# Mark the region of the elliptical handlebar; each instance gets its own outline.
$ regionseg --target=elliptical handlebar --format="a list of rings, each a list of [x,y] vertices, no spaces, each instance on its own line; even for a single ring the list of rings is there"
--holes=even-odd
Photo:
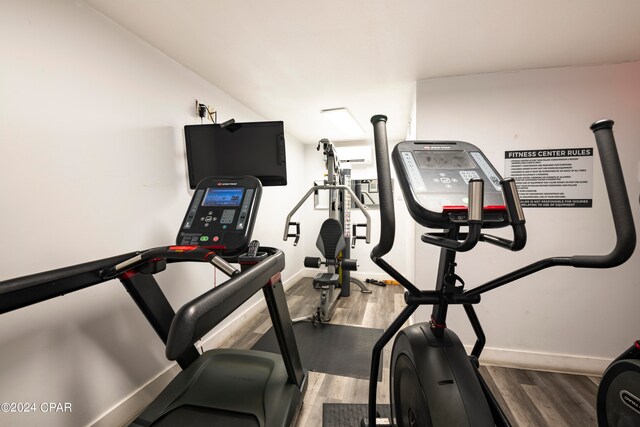
[[[389,161],[388,146],[386,128],[387,117],[384,115],[376,115],[371,118],[374,130],[374,144],[378,183],[378,189],[380,202],[379,206],[381,221],[381,229],[379,242],[371,251],[370,257],[374,260],[383,256],[391,250],[393,246],[395,235],[395,218],[391,176]]]
[[[614,122],[608,118],[594,122],[590,127],[595,137],[604,177],[616,234],[616,243],[614,249],[607,255],[576,255],[569,258],[569,265],[582,268],[608,268],[620,265],[630,258],[634,251],[636,243],[636,234],[630,205],[619,157],[612,129]]]
[[[519,251],[526,245],[527,237],[525,225],[526,221],[517,190],[516,184],[514,178],[507,178],[500,181],[510,224],[514,235],[513,240],[510,240],[495,236],[482,233],[479,240],[513,251]]]
[[[423,234],[421,240],[426,243],[453,250],[460,252],[464,252],[473,249],[481,238],[482,220],[482,212],[484,201],[484,181],[481,179],[471,179],[469,183],[469,193],[468,220],[469,230],[464,240],[460,241],[448,238],[432,233],[427,233]]]

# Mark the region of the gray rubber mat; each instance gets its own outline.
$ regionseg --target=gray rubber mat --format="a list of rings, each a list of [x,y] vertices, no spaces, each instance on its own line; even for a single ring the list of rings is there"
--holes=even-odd
[[[323,427],[361,427],[361,421],[367,416],[368,404],[353,404],[331,403],[323,403]],[[380,404],[376,406],[378,417],[386,418],[388,419],[390,415],[390,409],[388,404],[384,405]]]
[[[382,334],[383,330],[379,329],[328,324],[313,324],[309,322],[301,322],[293,325],[303,367],[312,371],[361,379],[368,379],[370,374],[371,354],[374,344]],[[251,349],[276,353],[280,352],[272,327]],[[383,363],[381,362],[377,381],[381,381]]]

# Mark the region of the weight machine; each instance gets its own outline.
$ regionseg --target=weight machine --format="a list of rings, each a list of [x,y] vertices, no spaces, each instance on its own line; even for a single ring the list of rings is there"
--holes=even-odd
[[[317,149],[323,153],[327,174],[327,178],[322,185],[314,185],[300,200],[287,216],[283,237],[285,241],[290,237],[294,237],[294,247],[298,244],[300,236],[300,222],[292,222],[291,218],[312,194],[318,194],[318,191],[329,191],[329,218],[324,222],[317,240],[317,246],[325,259],[317,257],[305,257],[304,267],[318,268],[325,264],[328,272],[319,274],[314,279],[314,287],[321,288],[321,300],[314,313],[294,320],[301,321],[326,322],[330,320],[337,300],[333,295],[335,287],[340,287],[340,297],[350,297],[350,283],[359,287],[362,293],[371,293],[370,289],[362,281],[351,276],[350,271],[357,269],[357,261],[350,259],[350,249],[355,248],[356,241],[361,239],[370,242],[370,216],[366,208],[350,187],[351,178],[349,169],[341,169],[339,160],[333,144],[327,139],[323,139],[318,142]],[[366,224],[354,224],[352,232],[351,223],[351,205],[353,201],[366,218]],[[357,235],[357,230],[360,226],[365,228],[365,235]],[[337,224],[341,227],[341,232],[336,232]],[[290,232],[291,226],[295,226],[295,232]]]

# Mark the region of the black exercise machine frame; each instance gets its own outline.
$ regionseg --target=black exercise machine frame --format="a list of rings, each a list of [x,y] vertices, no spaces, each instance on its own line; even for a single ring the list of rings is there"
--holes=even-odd
[[[268,254],[258,262],[247,260],[242,257],[226,258],[228,262],[240,262],[242,272],[235,270],[227,281],[186,303],[176,312],[172,307],[153,275],[165,269],[167,263],[182,262],[210,262],[220,269],[211,259],[220,257],[206,248],[191,246],[171,246],[155,248],[147,251],[129,253],[54,270],[25,276],[0,282],[0,315],[5,313],[118,278],[165,346],[167,359],[176,360],[183,370],[196,360],[201,354],[194,344],[253,295],[262,289],[290,383],[302,388],[305,381],[305,375],[298,352],[280,274],[284,267],[284,253],[280,250],[268,247],[260,247],[259,251]],[[117,265],[125,265],[122,270],[117,269]]]
[[[370,118],[373,125],[380,201],[381,231],[379,243],[371,250],[371,260],[406,289],[404,298],[407,305],[384,332],[373,348],[370,374],[367,418],[369,426],[375,426],[376,410],[377,378],[382,350],[420,305],[435,305],[431,323],[435,326],[434,334],[446,327],[443,322],[439,323],[439,318],[445,318],[448,304],[462,305],[473,329],[476,339],[470,358],[494,419],[498,425],[510,426],[509,422],[480,373],[478,360],[486,342],[485,336],[473,305],[479,303],[482,294],[550,267],[561,266],[572,266],[578,268],[611,268],[622,264],[630,258],[634,251],[636,243],[636,235],[628,196],[612,129],[614,122],[610,120],[601,120],[592,124],[590,128],[595,137],[603,172],[616,234],[616,245],[609,254],[590,256],[552,257],[539,260],[469,290],[454,286],[457,278],[454,273],[456,249],[447,243],[442,245],[435,291],[421,291],[381,257],[391,250],[395,236],[395,217],[393,207],[386,126],[386,115],[377,115]],[[514,225],[514,242],[475,233],[471,248],[479,239],[514,251],[522,248],[520,240],[527,236]],[[460,226],[454,225],[440,235],[432,234],[422,241],[435,244],[438,239],[449,243],[461,239],[468,240],[471,233],[460,233]],[[507,190],[505,194],[511,224],[524,222],[524,218],[514,218],[517,209]],[[454,280],[445,282],[446,275]],[[503,184],[503,190],[511,184]],[[442,271],[447,268],[447,275]]]

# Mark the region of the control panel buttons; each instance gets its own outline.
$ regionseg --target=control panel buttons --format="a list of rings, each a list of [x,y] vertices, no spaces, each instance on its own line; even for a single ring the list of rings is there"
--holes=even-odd
[[[230,224],[232,223],[235,216],[236,209],[225,209],[222,213],[220,220],[220,224]]]
[[[209,237],[207,236],[201,236],[199,240],[202,242],[205,242],[209,240]]]
[[[424,182],[411,152],[402,152],[402,158],[405,166],[408,173],[409,180],[410,180],[415,190],[419,192],[427,190]]]
[[[480,179],[480,178],[479,174],[475,171],[471,170],[471,171],[460,170],[459,173],[462,178],[467,185],[471,179]]]

